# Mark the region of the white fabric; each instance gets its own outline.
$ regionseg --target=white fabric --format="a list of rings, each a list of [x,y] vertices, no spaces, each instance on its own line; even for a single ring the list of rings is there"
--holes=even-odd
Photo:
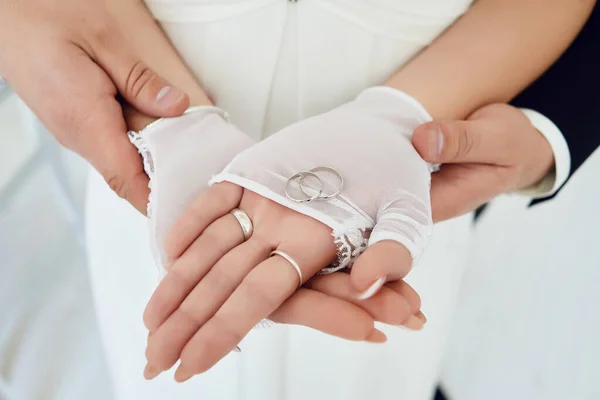
[[[356,248],[361,249],[382,240],[394,240],[404,245],[416,259],[424,248],[433,226],[429,196],[430,182],[429,165],[418,154],[411,143],[412,133],[416,127],[432,119],[416,100],[397,90],[387,87],[375,87],[363,91],[355,100],[326,113],[293,124],[238,155],[212,182],[228,181],[237,184],[296,211],[315,218],[332,229],[335,242],[340,250],[349,248],[348,237],[364,239]],[[287,198],[286,192],[299,200],[309,198],[298,187],[299,180],[288,184],[288,179],[300,171],[308,171],[320,167],[332,167],[341,174],[343,181],[341,193],[333,198],[300,203]],[[342,182],[334,173],[320,173],[319,177],[324,185],[320,186],[315,182],[309,187],[310,177],[302,187],[315,190],[311,195],[334,193]],[[349,267],[357,254],[341,252],[338,261],[331,270]]]
[[[472,247],[473,252],[463,284],[443,370],[443,385],[450,399],[463,400],[595,400],[600,399],[600,314],[597,309],[600,302],[600,249],[597,232],[600,225],[598,202],[600,198],[600,151],[596,151],[572,177],[556,199],[528,208],[529,200],[516,196],[504,196],[494,201],[477,224],[477,234]],[[588,135],[599,135],[600,129],[590,124]]]
[[[215,107],[197,107],[188,110],[185,115],[175,118],[159,119],[140,132],[129,132],[130,139],[143,156],[144,168],[150,179],[151,192],[148,208],[150,244],[157,265],[164,274],[164,266],[167,260],[164,248],[164,243],[170,228],[177,218],[200,192],[207,187],[208,180],[226,165],[239,152],[252,145],[253,141],[249,137],[227,121],[227,115],[221,110]]]
[[[180,385],[173,383],[171,371],[148,383],[142,377],[147,332],[142,323],[143,309],[159,278],[149,248],[146,220],[125,202],[113,194],[99,175],[94,173],[89,182],[87,236],[92,283],[101,330],[118,400],[188,399],[261,400],[331,399],[362,400],[427,399],[435,386],[441,356],[465,262],[466,250],[469,242],[471,216],[435,225],[430,245],[408,280],[421,295],[428,322],[423,332],[413,333],[394,327],[382,327],[389,339],[385,345],[356,344],[340,340],[300,327],[277,325],[267,330],[254,330],[241,342],[242,353],[232,353],[207,373]],[[296,3],[280,0],[224,0],[192,1],[175,0],[151,3],[166,33],[220,107],[227,110],[236,126],[256,140],[300,120],[331,110],[353,99],[364,89],[379,84],[429,43],[469,6],[468,0],[346,0],[300,0]],[[220,6],[220,14],[211,14],[215,6]]]
[[[0,336],[0,400],[103,400],[112,398],[112,388],[94,316],[90,288],[85,269],[85,254],[72,224],[72,215],[54,168],[43,159],[8,196],[0,196]],[[9,133],[4,130],[0,120],[0,134]]]
[[[549,119],[543,115],[533,110],[527,109],[521,109],[531,123],[546,139],[551,147],[554,158],[554,168],[538,183],[530,187],[519,191],[520,194],[536,198],[551,196],[559,190],[569,177],[571,165],[570,151],[567,143],[560,129]]]

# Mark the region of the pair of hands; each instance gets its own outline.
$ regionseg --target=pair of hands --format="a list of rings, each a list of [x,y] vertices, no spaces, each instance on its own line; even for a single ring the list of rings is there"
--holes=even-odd
[[[354,340],[385,341],[385,336],[373,328],[373,322],[378,321],[420,330],[425,320],[419,310],[420,300],[412,288],[398,279],[405,276],[410,266],[410,257],[403,247],[394,242],[384,241],[371,246],[358,259],[350,275],[341,273],[309,280],[305,288],[293,295],[298,279],[288,262],[279,258],[266,259],[271,249],[284,247],[304,268],[304,276],[310,276],[331,262],[335,256],[335,249],[331,244],[330,230],[324,225],[232,184],[218,184],[200,196],[175,225],[167,241],[168,258],[176,261],[150,301],[145,316],[145,322],[151,333],[148,343],[146,376],[150,378],[169,368],[180,358],[182,362],[176,373],[176,379],[182,381],[209,368],[232,349],[259,320],[266,317],[283,322],[306,325],[334,335]],[[445,145],[441,150],[457,154],[468,132],[468,125],[431,123],[420,128],[421,135],[414,138],[429,150],[439,151],[432,141],[442,135]],[[228,212],[237,207],[244,209],[255,223],[258,240],[243,241],[237,222]],[[361,302],[359,292],[374,282],[372,297]],[[485,179],[501,179],[501,174],[493,175],[484,167],[480,172]],[[381,290],[380,276],[392,281]],[[472,145],[472,150],[489,144],[479,142]],[[440,174],[451,173],[451,177],[460,176],[444,168]],[[502,167],[502,171],[514,168],[508,164]],[[511,109],[499,107],[500,111]],[[527,121],[523,115],[515,114]]]
[[[413,99],[394,89],[381,87],[365,90],[356,100],[329,112],[291,125],[254,146],[243,133],[223,120],[218,110],[197,109],[180,118],[161,121],[136,134],[134,141],[152,161],[151,237],[157,249],[163,248],[162,232],[169,229],[168,217],[178,214],[188,196],[181,192],[202,188],[211,175],[222,171],[212,179],[220,182],[198,196],[170,229],[166,244],[168,273],[156,290],[146,310],[145,321],[151,335],[148,341],[146,377],[152,377],[182,360],[175,378],[181,381],[209,368],[236,346],[252,327],[267,317],[306,325],[342,337],[356,340],[385,341],[385,335],[374,328],[374,320],[419,330],[424,324],[417,293],[404,283],[398,281],[381,290],[385,281],[394,282],[404,277],[410,269],[413,255],[422,249],[424,238],[431,229],[428,166],[417,154],[408,136],[419,122],[429,118]],[[287,176],[331,161],[344,177],[344,190],[331,200],[299,204],[283,196]],[[337,260],[339,269],[347,266],[366,246],[367,252],[358,258],[351,273],[315,278],[298,294],[298,274],[286,258],[268,256],[275,249],[289,254],[300,266],[302,283]],[[255,227],[251,237],[244,241],[238,222],[229,212],[235,208],[244,209]],[[279,308],[289,298],[294,308]],[[356,161],[361,159],[365,167],[356,171]]]
[[[83,3],[71,0],[46,2],[20,1],[0,4],[0,74],[33,110],[62,144],[83,156],[101,173],[114,190],[143,212],[148,196],[147,180],[137,153],[128,140],[118,94],[148,116],[167,117],[180,115],[189,105],[187,96],[146,67],[137,57],[128,39],[121,34],[104,2]],[[539,135],[519,110],[503,105],[493,105],[481,109],[464,122],[435,122],[426,124],[415,131],[412,141],[419,154],[430,163],[448,163],[432,179],[431,197],[434,220],[439,221],[468,212],[499,194],[529,186],[543,177],[552,164],[552,153],[544,138]],[[359,301],[355,296],[373,283],[373,276],[356,272],[352,275],[340,273],[312,279],[306,288],[300,290],[271,315],[272,320],[310,326],[339,336],[355,339],[384,340],[372,327],[372,320],[397,323],[412,315],[420,317],[418,295],[402,281],[389,283],[369,300]],[[393,274],[392,266],[377,261],[390,259],[382,241],[381,248],[363,253],[364,264],[382,265],[376,276]],[[315,318],[315,310],[327,309],[331,303],[330,315],[347,316],[344,323]],[[391,295],[394,299],[408,305],[382,306]],[[196,372],[184,370],[180,377]],[[179,251],[185,250],[182,243]]]
[[[187,96],[147,67],[136,54],[132,39],[123,34],[106,1],[96,2],[73,0],[18,0],[0,3],[0,75],[34,112],[60,143],[82,156],[98,170],[116,193],[128,201],[141,212],[145,213],[149,190],[147,177],[140,162],[138,153],[126,137],[127,125],[123,117],[119,96],[151,118],[180,116],[190,104]],[[552,153],[549,146],[518,109],[504,105],[492,105],[480,109],[466,121],[430,123],[416,130],[412,142],[426,162],[450,164],[433,177],[431,197],[434,221],[441,221],[470,211],[500,194],[524,188],[541,179],[553,164]],[[438,128],[443,133],[443,147],[436,138]]]

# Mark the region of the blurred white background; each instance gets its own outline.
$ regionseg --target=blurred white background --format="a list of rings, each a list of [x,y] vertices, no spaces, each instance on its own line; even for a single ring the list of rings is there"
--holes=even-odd
[[[82,212],[84,203],[84,185],[87,168],[84,162],[70,153],[61,149],[36,121],[28,109],[0,83],[0,400],[58,399],[65,400],[98,399],[107,400],[112,398],[110,384],[95,323],[85,261]]]
[[[556,200],[528,209],[526,199],[508,196],[493,203],[478,225],[476,238],[443,371],[443,385],[454,400],[507,399],[600,399],[600,297],[600,236],[597,232],[600,222],[600,152],[596,152]],[[0,85],[0,400],[111,400],[111,388],[97,331],[85,261],[84,216],[86,164],[79,158],[59,147],[22,103]],[[600,134],[594,126],[588,134]]]

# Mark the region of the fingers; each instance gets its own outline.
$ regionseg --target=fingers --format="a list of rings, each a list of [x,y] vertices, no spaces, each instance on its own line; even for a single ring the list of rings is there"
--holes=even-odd
[[[206,324],[202,326],[185,346],[181,354],[181,363],[176,374],[176,380],[181,381],[185,380],[194,374],[202,373],[210,368],[219,360],[229,353],[258,322],[265,318],[278,308],[296,289],[298,282],[298,277],[295,272],[290,273],[291,266],[286,265],[287,261],[280,257],[270,257],[253,270],[219,310]]]
[[[235,248],[221,258],[199,283],[169,318],[160,327],[152,336],[152,340],[148,344],[146,354],[149,366],[158,371],[163,371],[169,369],[178,360],[185,345],[196,332],[215,314],[252,268],[268,257],[270,250],[261,246],[258,242],[251,239]]]
[[[131,105],[129,103],[123,102],[122,106],[123,110],[123,115],[125,119],[127,126],[128,130],[131,130],[139,132],[149,125],[151,123],[158,119],[155,117],[151,117],[139,111]]]
[[[243,193],[243,189],[236,185],[226,182],[211,186],[196,198],[173,225],[170,231],[165,242],[165,250],[170,262],[178,258],[202,232],[207,226],[236,207],[240,202]],[[238,228],[241,232],[239,225]]]
[[[408,250],[401,244],[397,242],[389,240],[384,240],[368,247],[363,254],[361,254],[353,265],[350,276],[352,286],[357,292],[358,299],[367,299],[371,297],[381,289],[386,282],[400,279],[405,277],[410,270],[412,263],[412,258]]]
[[[181,363],[176,374],[176,380],[180,381],[185,380],[194,374],[201,373],[207,370],[233,349],[256,324],[274,312],[297,289],[299,281],[298,273],[286,258],[279,256],[273,256],[265,260],[250,272],[240,285],[218,311],[194,336],[187,344],[181,354]],[[308,278],[328,264],[336,257],[328,235],[325,237],[314,235],[295,243],[282,244],[279,249],[293,258],[300,268],[303,276]],[[332,252],[323,254],[327,249]]]
[[[288,299],[273,313],[269,317],[273,322],[305,326],[344,339],[356,341],[367,340],[373,336],[380,337],[380,335],[373,335],[374,329],[374,322],[372,317],[363,309],[344,300],[329,295],[324,292],[301,288]]]
[[[172,266],[151,297],[144,313],[144,321],[147,328],[151,331],[155,331],[179,306],[194,288],[207,274],[216,263],[233,248],[243,242],[243,235],[234,216],[229,214],[225,214],[206,229],[182,256]]]
[[[512,187],[514,176],[509,169],[510,167],[476,164],[456,164],[454,165],[444,165],[438,173],[432,175],[431,194],[431,200],[433,221],[437,222],[462,215],[472,211]]]
[[[142,159],[127,137],[124,128],[122,135],[109,134],[108,131],[102,144],[95,149],[93,154],[90,155],[92,165],[100,172],[111,189],[120,197],[126,200],[136,208],[142,214],[146,216],[148,200],[150,192],[148,185],[149,179],[144,170]]]
[[[112,79],[121,95],[131,104],[145,114],[156,117],[174,117],[182,114],[189,107],[189,98],[184,92],[169,83],[150,68],[140,59],[123,35],[119,28],[116,24],[95,35],[94,44],[94,58]]]
[[[74,150],[88,160],[101,174],[112,189],[121,197],[125,199],[145,215],[149,192],[148,179],[143,169],[143,164],[140,156],[127,137],[127,129],[124,121],[120,104],[115,98],[115,89],[107,75],[79,48],[71,55],[72,65],[65,66],[65,73],[73,78],[68,82],[55,82],[55,84],[64,83],[63,88],[80,101],[81,107],[66,107],[66,111],[58,109],[46,109],[52,115],[64,115],[64,121],[57,126],[51,124],[52,128],[59,131],[76,133],[67,138],[62,138],[60,143]],[[64,106],[67,101],[72,104],[72,99],[65,99],[65,102],[55,101],[59,105]],[[96,91],[89,91],[90,85]],[[88,92],[82,89],[87,88]]]
[[[415,148],[426,161],[433,163],[480,163],[505,165],[509,163],[511,155],[510,148],[510,132],[506,132],[502,123],[494,119],[478,119],[466,121],[432,121],[417,127],[413,134],[412,141]]]
[[[513,191],[535,182],[547,172],[549,156],[538,150],[545,144],[540,135],[521,111],[507,104],[493,104],[481,108],[471,115],[468,121],[435,121],[422,125],[415,130],[413,137],[413,145],[425,160],[437,163],[445,163],[440,172],[432,176],[431,195],[433,218],[436,222],[458,216],[474,210],[478,207],[501,193]],[[541,159],[534,158],[540,153],[544,154]]]
[[[305,286],[322,293],[356,305],[360,307],[368,313],[371,317],[377,321],[392,325],[403,325],[409,317],[416,314],[420,308],[420,298],[414,289],[409,285],[401,280],[388,285],[381,288],[378,292],[368,299],[362,301],[358,297],[358,292],[352,287],[350,275],[343,273],[334,273],[330,275],[313,277]]]

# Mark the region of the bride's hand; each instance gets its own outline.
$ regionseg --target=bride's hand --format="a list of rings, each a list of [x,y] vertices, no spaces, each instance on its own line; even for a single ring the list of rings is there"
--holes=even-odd
[[[279,322],[307,325],[331,334],[354,340],[385,341],[385,335],[373,327],[374,320],[419,329],[423,322],[413,315],[419,315],[420,299],[414,290],[402,281],[391,283],[370,299],[361,301],[361,294],[353,290],[348,273],[314,277],[306,287],[296,292],[299,284],[299,274],[285,258],[278,256],[268,257],[272,250],[278,249],[290,255],[298,263],[305,281],[335,260],[337,251],[332,241],[330,228],[316,220],[291,210],[231,183],[221,183],[213,186],[199,196],[174,225],[167,239],[166,252],[174,262],[169,267],[169,271],[151,298],[144,316],[144,321],[150,332],[146,354],[149,363],[145,373],[148,379],[169,368],[182,359],[175,378],[180,382],[207,370],[231,351],[256,324],[268,317]],[[386,273],[392,280],[402,278],[409,270],[410,256],[404,247],[394,242],[384,241],[366,251],[354,267],[361,269],[373,262],[382,262],[374,269],[386,268]],[[253,222],[254,232],[246,242],[239,224],[230,211],[235,208],[243,209]]]

